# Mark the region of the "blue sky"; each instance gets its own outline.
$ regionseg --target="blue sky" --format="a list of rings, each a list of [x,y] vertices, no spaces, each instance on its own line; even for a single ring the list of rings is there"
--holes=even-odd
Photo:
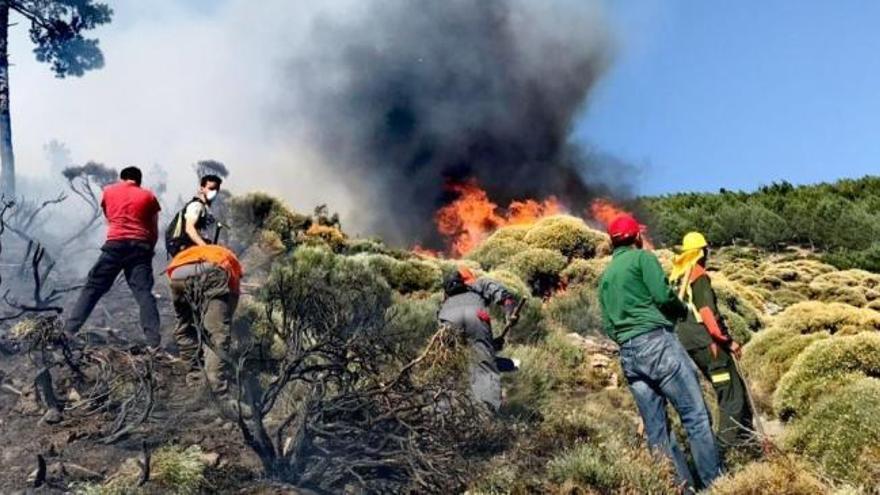
[[[694,0],[623,0],[607,3],[618,43],[615,63],[596,89],[575,132],[576,139],[640,166],[642,172],[637,191],[646,194],[696,190],[749,189],[778,180],[807,183],[880,173],[880,2],[847,0],[836,1],[710,2]]]

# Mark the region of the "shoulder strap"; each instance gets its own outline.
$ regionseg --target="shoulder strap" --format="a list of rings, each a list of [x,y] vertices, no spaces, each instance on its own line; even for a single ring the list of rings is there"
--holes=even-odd
[[[692,276],[695,267],[691,267],[680,280],[679,297],[686,305],[698,323],[703,323],[703,318],[693,301],[693,296],[692,283],[696,280]]]

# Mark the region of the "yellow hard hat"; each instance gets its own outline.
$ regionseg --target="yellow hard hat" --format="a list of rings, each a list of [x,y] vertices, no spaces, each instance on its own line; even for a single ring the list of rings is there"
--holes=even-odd
[[[705,248],[708,244],[705,238],[701,233],[695,232],[690,232],[684,236],[682,243],[682,251],[687,251]]]

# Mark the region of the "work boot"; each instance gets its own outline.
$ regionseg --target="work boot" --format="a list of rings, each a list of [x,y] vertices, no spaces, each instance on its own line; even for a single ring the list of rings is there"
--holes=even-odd
[[[57,424],[63,420],[63,416],[61,411],[55,408],[49,408],[43,416],[42,415],[41,421],[46,424],[51,425]]]
[[[148,348],[159,349],[161,345],[161,335],[157,332],[145,332],[145,338],[146,344]]]

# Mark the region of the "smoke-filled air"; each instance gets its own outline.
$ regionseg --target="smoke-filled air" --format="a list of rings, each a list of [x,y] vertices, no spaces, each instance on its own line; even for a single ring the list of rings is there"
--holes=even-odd
[[[746,91],[761,71],[741,69],[740,52],[790,68],[771,35],[760,38],[762,52],[732,48],[760,22],[730,37],[698,3],[585,0],[9,0],[0,2],[0,492],[79,495],[216,494],[750,494],[815,495],[876,493],[880,478],[880,179],[870,175],[811,185],[764,173],[755,191],[688,192],[718,171],[714,160],[689,153],[716,131],[712,159],[735,149],[736,166],[746,167],[786,133],[760,110],[736,108],[716,90],[736,74],[737,91]],[[671,150],[687,166],[669,165],[670,136],[654,128],[658,114],[670,131],[687,134],[688,146]],[[737,113],[765,137],[738,148]],[[725,112],[710,125],[681,124],[715,108]],[[709,39],[669,44],[695,26]],[[772,107],[778,97],[768,85],[757,97]],[[654,156],[670,178],[659,190]],[[823,86],[821,102],[846,99]],[[697,67],[683,83],[677,74]]]
[[[576,145],[569,139],[576,118],[588,103],[590,91],[612,60],[612,44],[598,2],[533,2],[518,0],[419,2],[397,0],[362,2],[351,16],[320,16],[310,28],[310,42],[304,50],[294,50],[284,78],[292,106],[280,118],[306,124],[310,142],[317,146],[326,163],[367,207],[355,222],[398,243],[432,240],[434,229],[430,221],[435,210],[456,194],[446,186],[475,179],[492,197],[506,204],[510,200],[554,195],[571,206],[585,206],[588,200],[619,185],[622,165]]]

